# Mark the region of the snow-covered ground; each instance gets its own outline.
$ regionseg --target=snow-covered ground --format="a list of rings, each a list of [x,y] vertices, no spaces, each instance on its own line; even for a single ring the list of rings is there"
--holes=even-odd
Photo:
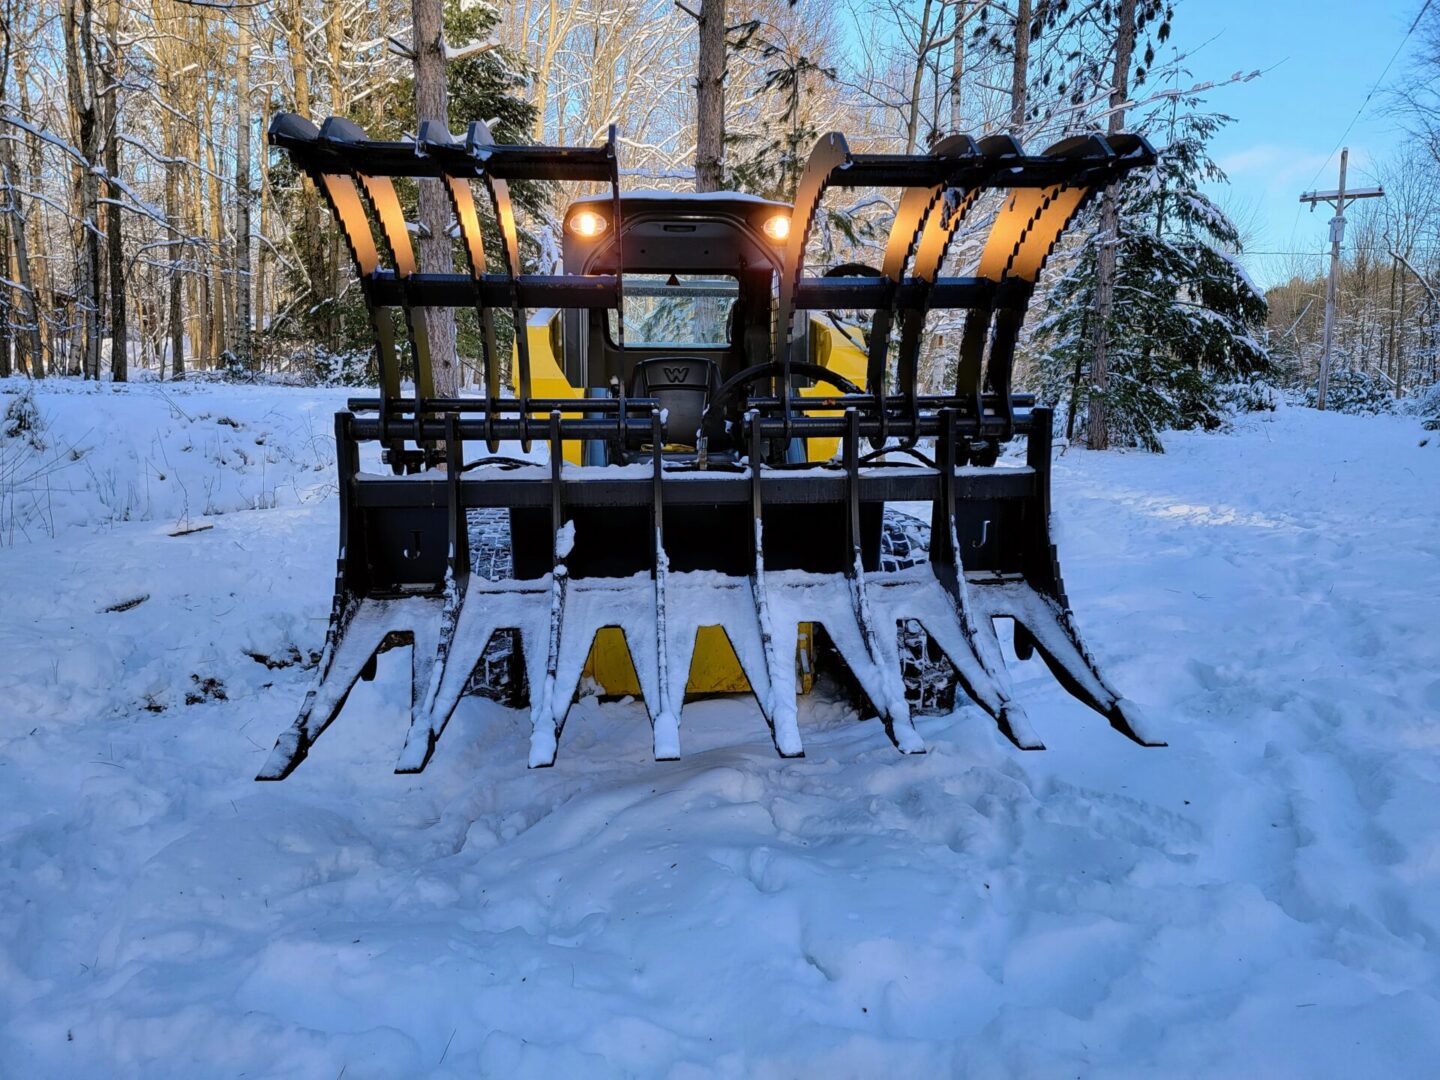
[[[1068,589],[1094,652],[1171,741],[1169,749],[1141,750],[1061,693],[1037,662],[1013,665],[1018,689],[1049,751],[1022,755],[974,708],[917,723],[932,751],[908,759],[835,700],[807,699],[800,712],[807,757],[782,762],[749,702],[711,699],[686,706],[684,760],[655,764],[643,708],[582,702],[571,715],[554,770],[526,770],[527,716],[466,698],[422,777],[391,773],[406,725],[405,650],[391,652],[290,781],[258,786],[250,779],[300,702],[329,607],[335,515],[327,433],[342,392],[215,386],[110,388],[51,382],[38,393],[46,451],[0,440],[0,1077],[521,1075],[1425,1076],[1440,1057],[1440,456],[1413,419],[1344,417],[1291,408],[1222,436],[1170,435],[1168,455],[1070,453],[1057,463],[1056,506]],[[22,384],[0,383],[0,411]]]

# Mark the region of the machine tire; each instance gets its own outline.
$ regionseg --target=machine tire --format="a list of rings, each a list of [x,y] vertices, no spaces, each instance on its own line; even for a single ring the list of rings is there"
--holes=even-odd
[[[470,677],[464,693],[488,698],[511,707],[521,706],[528,696],[523,659],[515,631],[498,631],[487,646]],[[472,573],[491,581],[508,579],[513,575],[510,529],[508,511],[502,508],[467,510],[467,517]]]
[[[956,704],[957,675],[952,665],[916,619],[906,619],[897,626],[899,651],[906,698],[912,713],[922,715],[944,715],[953,711]],[[888,573],[929,562],[930,526],[913,517],[887,507],[883,519],[881,541],[881,570]]]

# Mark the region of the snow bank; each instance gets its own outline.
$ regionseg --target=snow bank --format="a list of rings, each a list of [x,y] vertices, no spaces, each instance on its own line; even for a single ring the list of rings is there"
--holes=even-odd
[[[207,517],[247,510],[303,505],[333,493],[333,413],[343,406],[347,391],[197,383],[117,383],[54,379],[31,385],[23,376],[0,380],[0,413],[28,388],[33,390],[42,426],[28,438],[0,438],[0,547],[59,536],[71,528],[105,526],[125,521],[157,521],[181,528]]]
[[[0,549],[0,1075],[11,1076],[788,1075],[1426,1075],[1440,1052],[1440,652],[1440,478],[1414,419],[1349,417],[1285,408],[1225,436],[1167,434],[1167,455],[1070,453],[1058,462],[1056,504],[1068,589],[1096,654],[1171,740],[1169,750],[1138,749],[1061,693],[1036,662],[1013,665],[1017,691],[1050,750],[1019,754],[977,709],[916,721],[931,753],[901,758],[880,728],[820,694],[801,703],[806,758],[779,761],[752,702],[710,699],[684,708],[685,759],[656,765],[643,708],[582,702],[570,715],[555,769],[526,771],[527,716],[466,698],[422,777],[390,773],[406,727],[406,651],[390,652],[291,780],[261,787],[249,779],[297,708],[324,630],[334,546],[334,501],[278,497],[279,508],[212,516],[213,530],[170,537],[177,496],[153,501],[150,520],[118,521],[79,483],[55,533]],[[104,418],[129,408],[198,437],[206,411],[268,428],[301,461],[308,431],[327,432],[330,394],[216,387],[177,398],[191,424],[134,390],[65,395],[47,387],[39,400],[57,444],[92,442],[95,473],[136,485],[140,447]]]

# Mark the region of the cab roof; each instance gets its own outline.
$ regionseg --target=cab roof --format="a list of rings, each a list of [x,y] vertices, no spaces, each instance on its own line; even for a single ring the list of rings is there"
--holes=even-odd
[[[620,197],[622,203],[651,201],[677,203],[711,203],[737,205],[743,204],[747,207],[770,206],[790,210],[791,204],[768,199],[745,192],[726,190],[702,193],[653,189],[621,190]],[[589,204],[609,205],[613,196],[607,192],[599,194],[578,197],[571,203],[571,207]]]

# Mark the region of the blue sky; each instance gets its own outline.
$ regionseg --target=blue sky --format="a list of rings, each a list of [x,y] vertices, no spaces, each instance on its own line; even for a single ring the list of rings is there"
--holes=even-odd
[[[1213,90],[1207,105],[1235,119],[1212,141],[1212,154],[1229,176],[1230,184],[1211,193],[1236,216],[1252,221],[1251,254],[1245,260],[1261,287],[1276,284],[1284,272],[1283,259],[1261,252],[1313,252],[1313,265],[1322,270],[1329,214],[1322,208],[1312,213],[1297,202],[1301,190],[1335,188],[1340,151],[1333,149],[1413,21],[1423,0],[1187,0],[1177,5],[1173,43],[1190,57],[1188,64],[1197,81],[1225,78],[1237,70],[1264,69],[1261,79]],[[1388,111],[1383,93],[1377,93],[1344,140],[1350,149],[1350,183],[1373,184],[1372,167],[1398,149],[1405,137]],[[1386,83],[1404,77],[1414,46],[1413,37],[1391,67]]]

